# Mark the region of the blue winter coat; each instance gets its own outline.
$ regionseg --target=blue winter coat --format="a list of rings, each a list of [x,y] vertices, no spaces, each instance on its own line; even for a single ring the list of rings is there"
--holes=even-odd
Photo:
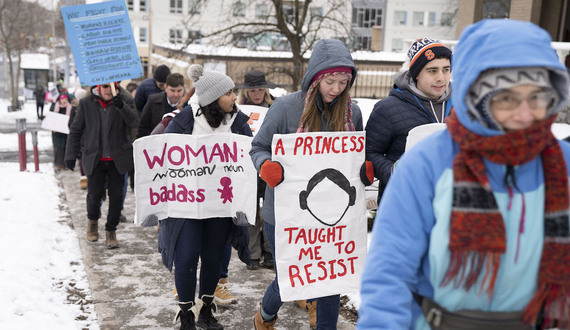
[[[484,159],[486,172],[505,225],[507,251],[502,255],[493,297],[478,293],[479,286],[475,285],[471,290],[440,285],[449,265],[449,230],[453,191],[453,161],[459,149],[447,130],[432,134],[403,155],[388,184],[379,207],[363,274],[361,293],[362,302],[359,312],[358,329],[430,329],[412,297],[412,291],[430,298],[451,311],[466,309],[489,311],[520,311],[527,305],[537,289],[537,278],[544,238],[544,176],[540,156],[515,168],[515,179],[521,191],[514,194],[509,210],[509,193],[503,181],[506,167]],[[464,29],[453,56],[454,88],[452,96],[458,118],[463,125],[474,133],[485,136],[496,136],[504,133],[486,127],[469,115],[465,99],[470,86],[482,72],[491,68],[542,66],[549,68],[551,83],[561,98],[553,108],[553,113],[558,112],[568,99],[568,74],[550,45],[549,34],[532,23],[508,20],[484,20]],[[520,247],[517,263],[515,257],[520,220],[523,211],[525,218],[525,230],[520,236]],[[560,142],[567,165],[570,158],[570,145]]]
[[[163,263],[171,272],[173,263],[175,247],[183,224],[186,219],[182,218],[169,218],[160,221],[161,227],[158,240],[158,249],[162,256]],[[232,223],[232,229],[228,238],[228,242],[238,251],[238,256],[244,263],[249,264],[250,258],[248,246],[249,242],[247,227],[238,226],[234,225],[232,219],[228,218]],[[194,123],[194,116],[191,106],[187,106],[172,120],[163,133],[171,133],[192,134]],[[232,134],[233,133],[249,136],[252,136],[252,132],[248,123],[249,117],[239,110],[231,127]]]
[[[356,68],[349,51],[339,40],[324,39],[318,42],[313,51],[306,70],[301,86],[301,90],[278,98],[270,107],[259,131],[253,139],[250,155],[258,172],[264,161],[271,158],[271,146],[273,135],[295,133],[299,125],[300,119],[304,109],[304,100],[312,79],[316,74],[325,69],[341,66],[352,68],[353,72],[351,86],[356,78]],[[262,212],[262,216],[265,222],[275,225],[274,204],[274,189],[267,186],[265,190],[265,197]],[[363,131],[362,115],[359,107],[353,102],[352,106],[353,116],[353,123],[357,131]],[[330,131],[330,124],[322,116],[321,131]]]

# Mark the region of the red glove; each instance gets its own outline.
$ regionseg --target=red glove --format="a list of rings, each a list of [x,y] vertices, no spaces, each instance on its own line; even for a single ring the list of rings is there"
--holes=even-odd
[[[269,187],[273,188],[279,184],[284,180],[283,169],[282,165],[278,162],[274,162],[268,159],[261,165],[259,176],[260,174],[261,179],[265,181],[269,186]]]
[[[374,171],[373,167],[372,162],[368,161],[365,161],[360,170],[360,176],[362,183],[366,186],[368,186],[372,184],[374,180]]]

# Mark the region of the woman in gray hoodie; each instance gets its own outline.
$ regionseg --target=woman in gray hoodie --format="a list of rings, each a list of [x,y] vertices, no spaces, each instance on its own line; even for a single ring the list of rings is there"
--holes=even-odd
[[[356,77],[356,67],[346,46],[340,40],[325,39],[319,41],[314,48],[301,86],[301,90],[279,98],[271,106],[258,133],[253,140],[250,154],[255,166],[260,172],[260,176],[267,184],[262,214],[264,221],[264,228],[273,254],[275,257],[275,238],[274,187],[283,181],[283,171],[280,163],[271,161],[271,143],[274,134],[327,131],[363,131],[362,116],[359,107],[351,102],[349,91]],[[275,279],[267,288],[259,310],[254,318],[255,329],[273,329],[277,318],[277,313],[282,304],[276,273]],[[340,295],[317,297],[317,329],[336,329],[340,306]]]

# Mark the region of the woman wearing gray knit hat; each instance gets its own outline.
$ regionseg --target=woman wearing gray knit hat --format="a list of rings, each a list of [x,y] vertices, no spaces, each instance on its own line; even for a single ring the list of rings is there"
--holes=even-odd
[[[215,310],[214,295],[220,275],[220,266],[223,260],[226,243],[232,227],[232,219],[229,217],[204,219],[168,218],[162,221],[159,236],[159,249],[162,255],[163,262],[170,271],[175,263],[175,283],[178,295],[180,309],[176,316],[181,322],[181,329],[194,329],[198,326],[205,329],[224,329],[212,314]],[[227,76],[217,72],[203,70],[202,66],[196,64],[189,67],[188,74],[195,88],[195,93],[186,107],[170,122],[164,133],[201,134],[232,133],[252,136],[252,132],[248,123],[249,117],[237,109],[235,102],[237,98],[234,92],[234,82]],[[196,323],[192,308],[195,304],[197,264],[201,259],[199,297],[203,303]]]

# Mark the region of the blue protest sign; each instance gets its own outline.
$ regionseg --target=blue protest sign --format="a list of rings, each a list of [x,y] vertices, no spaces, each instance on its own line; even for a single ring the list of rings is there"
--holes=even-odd
[[[95,85],[128,79],[133,79],[143,76],[143,72],[132,31],[127,9],[124,0],[117,0],[85,5],[66,6],[61,8],[67,34],[75,62],[78,76],[83,85]]]

